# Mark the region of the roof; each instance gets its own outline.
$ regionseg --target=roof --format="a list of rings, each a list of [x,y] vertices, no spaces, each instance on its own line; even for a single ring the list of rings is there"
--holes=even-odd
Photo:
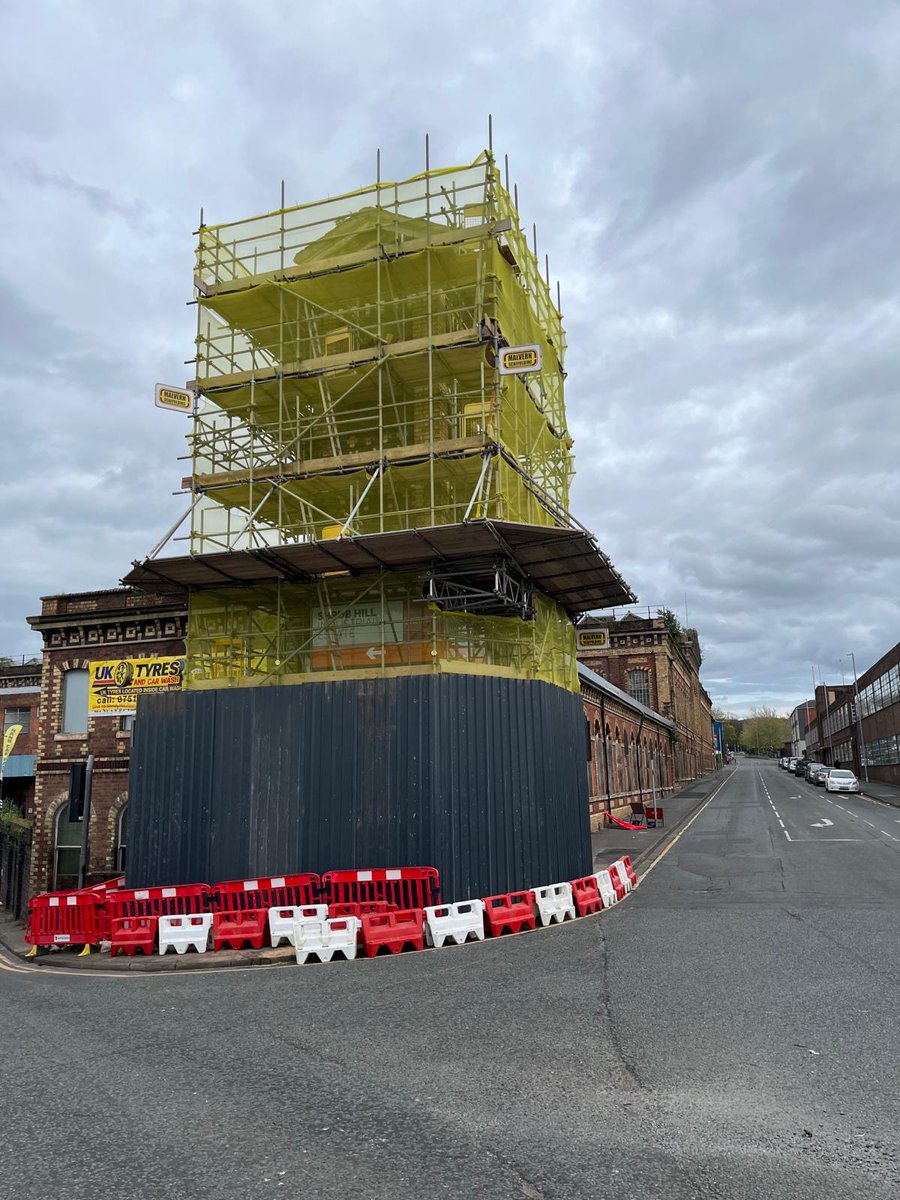
[[[251,586],[279,581],[312,582],[317,576],[342,570],[356,574],[384,570],[409,571],[430,570],[434,564],[501,554],[511,559],[539,590],[573,614],[634,601],[631,590],[586,530],[485,520],[466,523],[281,545],[136,562],[122,583],[154,592],[176,587],[199,589],[238,585]]]
[[[671,729],[675,728],[674,722],[640,702],[579,662],[578,667],[579,678],[590,684],[598,690],[619,701],[657,723]]]

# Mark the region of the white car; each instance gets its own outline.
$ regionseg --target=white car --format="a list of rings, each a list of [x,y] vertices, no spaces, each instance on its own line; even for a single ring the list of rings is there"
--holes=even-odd
[[[860,792],[860,784],[854,773],[848,770],[838,769],[831,769],[828,774],[825,781],[825,787],[827,792]]]

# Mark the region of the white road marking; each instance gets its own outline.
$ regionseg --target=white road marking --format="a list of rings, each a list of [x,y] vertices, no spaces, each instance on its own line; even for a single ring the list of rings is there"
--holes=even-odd
[[[785,830],[785,826],[783,821],[779,818],[779,823],[783,830],[784,828]]]
[[[822,828],[832,826],[834,824],[831,820],[826,818],[822,818],[822,820],[816,823],[812,823],[811,827],[816,828]]]
[[[863,818],[864,823],[874,828],[875,827],[874,823],[867,820]]]

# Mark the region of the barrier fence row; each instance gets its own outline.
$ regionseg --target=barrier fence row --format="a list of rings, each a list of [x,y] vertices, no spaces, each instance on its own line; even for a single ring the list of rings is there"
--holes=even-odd
[[[489,897],[441,904],[439,872],[431,867],[387,868],[330,872],[321,877],[310,873],[224,882],[138,889],[122,889],[120,880],[75,892],[42,894],[31,902],[25,941],[32,946],[99,945],[108,941],[111,955],[196,950],[257,948],[289,942],[301,963],[314,954],[319,961],[330,961],[335,954],[354,959],[359,948],[366,956],[435,947],[526,931],[598,912],[620,902],[638,881],[627,855],[607,868],[579,879]]]

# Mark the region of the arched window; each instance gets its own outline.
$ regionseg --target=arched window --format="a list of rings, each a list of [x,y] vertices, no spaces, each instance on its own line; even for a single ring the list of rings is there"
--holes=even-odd
[[[628,791],[632,791],[631,768],[631,749],[634,743],[629,741],[628,733],[624,733],[624,747],[623,754],[624,760],[623,783],[623,790]]]
[[[116,829],[114,863],[114,868],[117,873],[124,873],[126,862],[127,830],[127,804],[121,808],[116,821]]]
[[[598,797],[603,795],[605,791],[605,766],[600,724],[599,721],[595,720],[593,729],[594,751],[594,757],[596,765],[597,795]]]
[[[53,890],[65,890],[77,887],[79,871],[82,836],[82,822],[68,822],[68,803],[61,805],[55,820],[54,837],[54,877]]]
[[[627,685],[629,693],[634,699],[643,704],[650,706],[650,695],[649,672],[645,669],[634,669],[627,672]]]

